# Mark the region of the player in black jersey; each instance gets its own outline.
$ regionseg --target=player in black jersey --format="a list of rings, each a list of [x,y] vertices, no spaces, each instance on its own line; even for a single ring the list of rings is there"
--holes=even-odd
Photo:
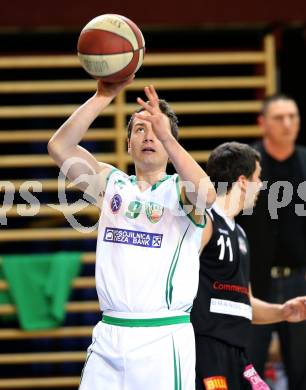
[[[219,146],[211,154],[207,164],[207,171],[217,190],[217,198],[215,203],[208,213],[207,224],[204,230],[202,244],[203,251],[200,258],[200,276],[198,293],[193,306],[191,317],[195,332],[197,359],[196,367],[197,377],[197,390],[238,390],[242,389],[265,390],[269,388],[259,376],[248,359],[245,350],[251,323],[264,324],[283,321],[298,322],[306,319],[306,297],[299,297],[292,299],[281,305],[268,303],[253,297],[249,283],[249,250],[247,238],[242,228],[235,222],[234,217],[243,210],[252,210],[261,187],[260,172],[260,158],[258,153],[248,145],[235,142],[230,142]]]

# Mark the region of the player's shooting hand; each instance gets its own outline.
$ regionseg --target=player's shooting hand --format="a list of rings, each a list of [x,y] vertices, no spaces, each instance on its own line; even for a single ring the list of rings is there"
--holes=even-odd
[[[135,116],[137,118],[145,121],[149,121],[152,125],[152,128],[156,136],[161,142],[165,142],[172,137],[170,123],[168,117],[162,113],[159,107],[159,98],[157,94],[153,85],[149,85],[151,86],[143,88],[148,99],[148,102],[144,102],[144,100],[138,97],[137,100],[138,104],[142,106],[150,115],[148,116],[142,115],[142,113],[136,113]]]
[[[283,304],[282,310],[283,320],[290,322],[299,322],[305,320],[306,320],[306,296],[302,297],[297,297],[290,300],[289,300]]]
[[[116,97],[118,94],[122,89],[133,81],[136,75],[132,75],[127,79],[121,82],[112,83],[103,81],[104,80],[98,80],[97,85],[97,89],[96,96],[112,97]]]

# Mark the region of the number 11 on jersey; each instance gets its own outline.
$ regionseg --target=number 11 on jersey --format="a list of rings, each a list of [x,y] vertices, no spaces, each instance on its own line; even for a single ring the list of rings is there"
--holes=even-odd
[[[229,251],[229,261],[232,262],[233,260],[233,254],[231,242],[230,237],[227,237],[225,242],[224,234],[223,236],[221,233],[219,240],[218,238],[217,245],[221,247],[220,248],[219,260],[224,260],[226,247]]]

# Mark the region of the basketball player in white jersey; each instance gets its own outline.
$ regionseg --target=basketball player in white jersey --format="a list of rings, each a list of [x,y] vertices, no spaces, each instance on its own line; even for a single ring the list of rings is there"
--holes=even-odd
[[[198,286],[199,254],[202,229],[205,220],[204,209],[212,204],[215,198],[215,190],[206,173],[180,145],[177,141],[177,118],[166,102],[159,99],[153,86],[144,88],[148,103],[139,98],[140,112],[133,115],[128,126],[128,150],[135,163],[136,176],[129,176],[107,164],[98,162],[89,152],[78,145],[93,121],[111,102],[121,89],[131,82],[133,78],[119,84],[107,84],[99,81],[96,94],[75,111],[50,140],[48,147],[49,152],[60,168],[72,160],[67,176],[72,182],[88,175],[92,178],[91,188],[100,186],[103,197],[97,244],[96,269],[96,284],[101,310],[104,315],[93,331],[93,341],[88,350],[88,357],[84,368],[80,386],[80,390],[195,390],[195,351],[193,330],[189,315]],[[170,176],[165,174],[168,158],[174,164],[177,174]],[[78,185],[85,192],[87,184],[83,182]]]

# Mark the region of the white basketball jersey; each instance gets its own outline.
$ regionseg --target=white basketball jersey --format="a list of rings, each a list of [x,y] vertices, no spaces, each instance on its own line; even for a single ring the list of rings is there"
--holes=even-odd
[[[146,313],[173,310],[190,311],[198,287],[199,255],[202,227],[195,224],[182,209],[179,194],[178,175],[167,176],[146,190],[141,192],[136,182],[136,176],[129,177],[119,170],[113,170],[109,176],[104,198],[102,211],[99,223],[96,263],[96,283],[100,306],[102,311],[108,310],[124,312]]]

